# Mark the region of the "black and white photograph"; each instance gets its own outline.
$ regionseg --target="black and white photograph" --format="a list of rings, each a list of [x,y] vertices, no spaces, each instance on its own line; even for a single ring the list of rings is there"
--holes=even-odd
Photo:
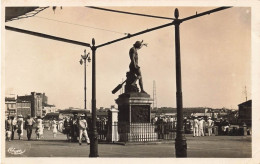
[[[8,164],[17,161],[29,160],[25,163],[42,163],[64,163],[97,159],[96,164],[101,159],[103,163],[108,160],[143,159],[158,163],[160,159],[168,162],[183,163],[175,158],[182,160],[193,159],[185,162],[194,163],[208,163],[209,161],[219,163],[259,163],[258,133],[259,121],[257,89],[256,84],[260,76],[256,61],[259,61],[258,47],[254,45],[259,42],[259,23],[253,5],[220,4],[182,5],[173,3],[169,5],[129,5],[94,5],[86,3],[79,5],[52,4],[48,5],[30,4],[23,5],[5,4],[2,0],[1,73],[1,161]]]

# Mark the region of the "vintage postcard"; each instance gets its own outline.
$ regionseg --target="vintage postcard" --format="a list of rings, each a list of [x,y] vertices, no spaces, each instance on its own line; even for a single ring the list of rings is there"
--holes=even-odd
[[[145,162],[210,163],[259,163],[259,101],[259,61],[260,19],[257,13],[260,6],[258,1],[253,1],[246,4],[241,1],[232,2],[200,1],[196,3],[175,1],[111,2],[42,2],[24,1],[17,3],[13,1],[2,1],[1,12],[1,147],[1,162],[6,164],[19,162],[26,163],[83,163],[88,162],[103,163],[126,162]]]

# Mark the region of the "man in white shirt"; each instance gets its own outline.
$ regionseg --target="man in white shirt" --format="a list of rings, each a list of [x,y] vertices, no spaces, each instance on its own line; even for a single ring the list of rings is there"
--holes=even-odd
[[[208,122],[207,120],[208,126],[208,135],[211,136],[212,134],[212,128],[214,125],[214,121],[210,119],[212,118],[210,117],[208,117]]]
[[[199,136],[204,136],[203,126],[204,122],[204,120],[200,118],[199,119],[199,127],[198,125],[199,129]]]
[[[193,123],[193,137],[198,136],[198,128],[199,122],[196,116],[195,117]]]
[[[85,116],[83,113],[79,119],[78,125],[79,129],[79,145],[81,145],[82,141],[82,137],[84,134],[87,144],[91,143],[90,142],[87,132],[87,127],[88,127],[86,119],[84,118]]]

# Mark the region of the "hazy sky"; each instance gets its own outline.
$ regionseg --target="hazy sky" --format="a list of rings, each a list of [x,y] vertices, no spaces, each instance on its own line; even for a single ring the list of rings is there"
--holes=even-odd
[[[183,103],[183,107],[190,107],[237,108],[238,104],[245,101],[244,87],[247,86],[248,99],[251,99],[251,25],[251,13],[250,8],[243,8],[236,7],[201,17],[182,23],[180,27]],[[5,88],[6,94],[26,95],[33,91],[38,92],[45,92],[49,99],[49,104],[54,104],[59,108],[77,107],[84,108],[84,67],[78,63],[84,51],[91,52],[89,48],[37,37],[6,30],[5,55]],[[115,100],[118,96],[119,92],[114,95],[110,92],[123,80],[129,68],[129,50],[136,40],[143,40],[149,45],[139,50],[139,63],[143,75],[144,89],[153,97],[153,81],[156,81],[157,106],[176,107],[175,58],[174,25],[165,28],[106,46],[97,50],[96,72],[97,88],[97,107],[109,107],[115,104]],[[171,22],[166,20],[113,13],[82,7],[64,7],[61,11],[58,7],[54,13],[50,7],[34,17],[8,22],[6,25],[89,43],[95,37],[97,45],[125,36],[123,33],[133,33]],[[175,7],[108,7],[113,9],[161,16],[173,17]],[[182,18],[214,8],[185,7],[179,7],[180,18]],[[87,67],[87,105],[89,109],[91,100],[91,62]],[[118,33],[94,29],[89,27],[100,28],[120,32]],[[72,23],[68,24],[45,19],[45,18]]]

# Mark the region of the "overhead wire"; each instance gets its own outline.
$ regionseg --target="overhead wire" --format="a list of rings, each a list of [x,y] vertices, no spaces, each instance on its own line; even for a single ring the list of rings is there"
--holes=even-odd
[[[96,30],[100,30],[104,31],[111,32],[119,34],[127,35],[129,33],[125,33],[111,30],[100,28],[89,26],[84,25],[80,24],[73,23],[59,20],[49,18],[38,16],[34,16],[34,17],[42,19],[44,19],[57,22],[68,24],[78,26],[89,28],[96,29]]]
[[[149,17],[161,19],[174,20],[174,18],[165,17],[152,15],[144,14],[129,12],[117,10],[110,9],[97,7],[91,6],[87,6],[85,7],[90,8],[100,10],[112,12],[115,12],[125,14],[135,15],[140,16]]]

